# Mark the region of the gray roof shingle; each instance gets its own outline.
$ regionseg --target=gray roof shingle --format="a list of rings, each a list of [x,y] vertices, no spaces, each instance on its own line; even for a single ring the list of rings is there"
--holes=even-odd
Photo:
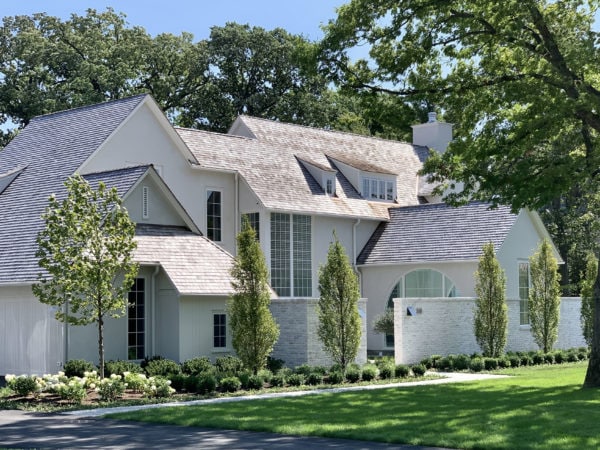
[[[508,207],[501,206],[496,209],[489,209],[489,203],[474,202],[460,207],[452,207],[445,204],[428,204],[390,209],[390,222],[381,223],[361,252],[357,261],[358,265],[443,261],[476,260],[481,255],[483,244],[492,241],[497,251],[506,238],[517,217]]]
[[[271,121],[244,116],[239,116],[236,123],[245,126],[256,139],[187,129],[176,129],[202,167],[238,171],[261,201],[266,208],[276,210],[388,220],[387,208],[392,206],[417,204],[417,175],[428,152],[427,148],[406,143]],[[327,196],[298,160],[305,160],[318,167],[336,170],[334,158],[351,162],[353,166],[388,174],[397,174],[397,204],[365,201],[338,170],[337,175],[336,197]]]
[[[193,233],[181,227],[146,225],[137,225],[136,232],[137,249],[133,258],[141,264],[159,263],[162,267],[180,295],[228,295],[232,293],[230,270],[233,265],[233,257],[211,241],[204,237]]]
[[[37,248],[36,237],[43,224],[41,217],[51,194],[62,195],[65,190],[63,183],[110,135],[147,96],[138,96],[129,98],[70,110],[34,118],[0,153],[0,173],[5,173],[18,167],[26,167],[0,195],[0,284],[28,283],[36,280],[39,270],[35,253]]]

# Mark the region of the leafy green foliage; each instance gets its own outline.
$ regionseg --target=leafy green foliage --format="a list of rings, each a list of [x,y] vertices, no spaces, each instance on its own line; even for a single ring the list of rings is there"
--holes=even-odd
[[[116,361],[107,361],[105,364],[105,376],[109,376],[113,374],[121,375],[125,372],[136,373],[143,373],[143,369],[140,365],[136,363],[131,361],[126,361],[118,360]],[[95,369],[86,369],[86,371],[96,370]]]
[[[214,372],[215,368],[208,357],[199,357],[184,361],[181,366],[181,370],[184,374],[193,375],[198,375],[203,373],[207,373]]]
[[[475,273],[475,291],[477,296],[474,314],[474,332],[477,342],[485,356],[497,357],[503,354],[506,345],[508,317],[505,297],[506,281],[504,272],[495,256],[494,244],[490,242],[484,245],[483,254],[479,259],[478,269]]]
[[[230,355],[226,355],[221,357],[216,358],[215,363],[215,367],[220,375],[225,377],[236,376],[242,371],[244,367],[244,363],[240,358]]]
[[[394,335],[394,312],[393,308],[387,308],[385,312],[374,319],[373,324],[373,329],[376,333],[380,333],[390,335]]]
[[[582,332],[585,340],[589,347],[592,343],[594,324],[594,284],[598,274],[598,260],[593,253],[588,253],[585,259],[585,271],[581,277],[581,311],[580,315],[581,319]]]
[[[234,392],[240,389],[241,387],[241,381],[236,377],[225,377],[227,378],[223,378],[220,382],[220,386],[223,391],[228,392]]]
[[[134,240],[135,225],[129,217],[115,188],[109,189],[101,181],[96,191],[77,173],[65,182],[66,196],[61,202],[54,194],[49,199],[49,204],[42,216],[46,226],[37,235],[38,249],[36,253],[41,271],[38,276],[39,283],[33,285],[32,290],[40,302],[57,307],[56,319],[74,325],[97,323],[100,373],[103,378],[104,354],[103,334],[105,316],[117,318],[125,314],[127,293],[138,271],[138,265],[132,261],[136,244]]]
[[[318,335],[323,344],[325,349],[331,356],[334,362],[340,365],[342,372],[356,358],[361,336],[361,325],[358,307],[359,291],[357,277],[352,269],[344,249],[334,232],[334,240],[329,247],[326,264],[319,269],[319,284],[320,296],[318,304],[318,314],[319,318]]]
[[[181,372],[181,366],[176,362],[172,360],[168,359],[156,359],[148,362],[144,369],[146,373],[150,376],[160,376],[167,377],[171,374],[176,374]]]
[[[269,276],[264,256],[256,237],[255,231],[245,219],[241,230],[237,237],[238,251],[231,273],[233,278],[232,285],[234,292],[228,302],[228,311],[231,329],[233,346],[244,365],[255,373],[266,366],[267,359],[279,337],[279,329],[269,309],[271,293],[268,283]]]
[[[416,377],[424,376],[426,372],[426,369],[424,365],[420,364],[417,364],[410,367],[413,373],[415,376]]]
[[[546,353],[551,351],[558,336],[558,331],[560,300],[560,276],[557,261],[552,252],[552,247],[548,240],[544,240],[530,260],[531,286],[529,290],[529,305],[531,332],[537,345]]]
[[[92,363],[88,361],[80,359],[76,359],[74,360],[70,360],[65,363],[63,369],[65,376],[70,377],[76,376],[79,377],[84,377],[85,372],[90,372],[96,370],[96,366]]]

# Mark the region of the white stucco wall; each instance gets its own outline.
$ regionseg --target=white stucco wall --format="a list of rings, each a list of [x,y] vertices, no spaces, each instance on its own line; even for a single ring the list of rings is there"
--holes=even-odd
[[[59,370],[63,362],[64,356],[64,326],[54,318],[54,308],[39,302],[32,292],[30,286],[2,286],[0,290],[0,375],[11,374],[42,374]]]
[[[142,224],[167,225],[185,226],[185,223],[172,205],[167,199],[154,180],[147,176],[127,197],[124,203],[130,217],[134,222]],[[148,217],[144,219],[142,211],[143,189],[145,186],[148,190]]]
[[[172,129],[169,133],[163,121],[159,121],[147,105],[143,105],[103,146],[99,152],[79,170],[83,174],[111,170],[144,164],[153,164],[163,179],[203,233],[206,234],[206,202],[208,189],[220,190],[222,194],[222,232],[223,240],[218,244],[231,253],[235,251],[234,213],[235,196],[234,175],[192,168],[188,161],[189,155],[182,152],[175,143],[179,138]]]
[[[361,296],[369,299],[367,310],[368,323],[367,330],[367,343],[369,351],[379,352],[393,349],[385,345],[385,338],[382,334],[373,332],[373,320],[385,311],[389,296],[397,282],[408,273],[417,269],[430,269],[439,271],[452,280],[455,284],[458,296],[474,296],[474,280],[473,275],[478,265],[474,262],[448,263],[409,264],[403,265],[365,266],[360,268],[362,283]]]
[[[395,358],[397,363],[413,363],[434,354],[444,355],[461,353],[470,354],[481,351],[475,340],[473,329],[473,312],[475,308],[474,298],[456,298],[450,299],[428,298],[410,299],[395,299],[394,304],[395,326]],[[582,335],[579,319],[580,315],[580,298],[563,298],[561,302],[558,340],[553,348],[566,349],[586,345]],[[508,311],[507,344],[506,351],[533,350],[538,349],[532,336],[529,326],[519,326],[519,300],[511,299],[507,301]],[[409,316],[406,311],[409,306],[417,313],[413,316]]]
[[[213,314],[219,314],[226,313],[226,305],[227,297],[223,296],[185,296],[180,298],[179,313],[180,328],[179,353],[179,358],[181,362],[193,358],[201,356],[207,356],[213,361],[218,357],[226,354],[233,353],[229,324],[227,319],[227,327],[226,348],[213,348]]]

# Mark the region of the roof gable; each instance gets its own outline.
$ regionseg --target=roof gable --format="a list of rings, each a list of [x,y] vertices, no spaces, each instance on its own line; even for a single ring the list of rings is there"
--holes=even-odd
[[[507,206],[501,206],[496,209],[490,209],[488,203],[474,202],[460,207],[454,207],[444,204],[430,204],[390,209],[390,221],[379,226],[361,252],[357,261],[358,265],[412,263],[421,262],[477,260],[481,254],[483,245],[488,242],[493,242],[496,253],[504,241],[517,218]]]
[[[145,95],[70,110],[34,118],[0,153],[0,173],[26,166],[12,182],[9,188],[0,193],[0,274],[0,284],[28,283],[35,280],[39,271],[35,254],[37,247],[35,239],[43,224],[41,216],[48,203],[48,198],[51,194],[64,195],[65,189],[63,184],[67,177],[74,174],[83,161],[98,148],[143,100]]]

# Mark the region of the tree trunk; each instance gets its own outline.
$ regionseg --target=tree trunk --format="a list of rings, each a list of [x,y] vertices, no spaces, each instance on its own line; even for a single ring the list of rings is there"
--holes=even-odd
[[[101,315],[98,320],[98,334],[99,366],[99,375],[102,380],[104,377],[104,357],[103,334],[103,318]]]
[[[583,387],[600,387],[600,269],[596,276],[593,292],[594,308],[593,334],[590,358]]]

